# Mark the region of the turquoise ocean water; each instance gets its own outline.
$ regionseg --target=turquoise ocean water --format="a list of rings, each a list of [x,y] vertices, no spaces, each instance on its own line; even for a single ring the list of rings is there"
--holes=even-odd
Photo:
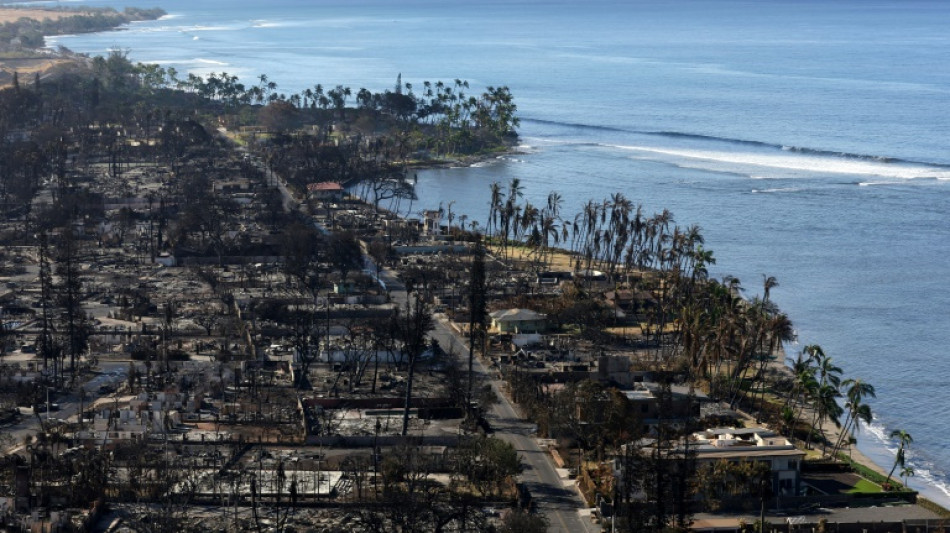
[[[318,84],[380,90],[392,87],[398,74],[418,86],[424,80],[469,79],[472,94],[488,85],[509,85],[519,105],[524,153],[468,168],[421,171],[418,210],[454,200],[453,211],[484,220],[490,182],[521,178],[531,202],[539,205],[550,190],[561,191],[568,211],[619,190],[651,212],[669,208],[681,225],[698,223],[719,260],[713,273],[737,275],[751,295],[759,292],[763,274],[776,276],[781,285],[771,294],[794,321],[800,342],[788,348],[793,353],[806,344],[820,343],[849,376],[862,378],[877,386],[876,423],[859,434],[860,449],[889,468],[895,447],[883,437],[894,428],[907,429],[915,439],[909,458],[917,474],[909,483],[931,498],[950,506],[950,397],[946,381],[950,378],[950,290],[950,73],[945,64],[950,55],[950,2],[691,1],[594,2],[473,0],[468,2],[363,0],[354,2],[156,0],[170,15],[159,21],[135,24],[121,32],[62,37],[51,40],[80,52],[104,53],[112,46],[129,50],[132,59],[204,74],[224,71],[250,82],[262,72],[288,93]],[[123,2],[84,0],[83,4],[123,6]]]

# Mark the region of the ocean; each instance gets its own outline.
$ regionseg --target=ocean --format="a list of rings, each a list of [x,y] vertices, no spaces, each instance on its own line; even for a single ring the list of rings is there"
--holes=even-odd
[[[473,0],[467,2],[362,0],[343,2],[216,0],[154,0],[170,14],[158,21],[133,24],[123,31],[49,39],[79,52],[101,54],[114,47],[128,51],[131,58],[201,74],[226,72],[250,83],[263,73],[289,94],[317,84],[381,90],[394,86],[397,76],[420,87],[423,80],[469,80],[472,95],[489,85],[509,85],[520,109],[522,152],[464,168],[420,171],[417,210],[453,203],[453,212],[484,221],[488,209],[489,183],[519,178],[536,206],[554,189],[563,195],[567,214],[619,190],[650,213],[669,208],[680,225],[699,224],[718,261],[711,273],[739,277],[749,296],[761,293],[763,275],[775,276],[780,283],[771,296],[793,319],[799,340],[786,348],[792,355],[807,344],[820,344],[849,377],[865,379],[876,387],[875,424],[859,433],[859,448],[886,469],[893,463],[894,444],[885,438],[894,428],[907,429],[914,438],[908,458],[916,473],[909,486],[950,507],[950,398],[945,380],[950,376],[950,294],[945,285],[950,276],[950,75],[945,63],[950,54],[950,3],[939,1],[750,1],[702,0],[639,1]],[[82,4],[122,6],[127,2],[83,0]]]

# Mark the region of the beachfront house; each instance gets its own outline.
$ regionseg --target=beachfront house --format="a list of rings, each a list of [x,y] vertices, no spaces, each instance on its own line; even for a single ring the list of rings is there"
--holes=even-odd
[[[338,202],[342,200],[345,194],[345,189],[339,182],[320,182],[318,183],[311,183],[307,185],[308,196],[312,199],[319,201]]]
[[[797,496],[801,487],[801,464],[806,452],[798,449],[785,438],[768,429],[754,428],[722,428],[710,429],[692,434],[695,445],[692,449],[695,453],[697,467],[723,460],[735,463],[744,461],[751,462],[766,462],[770,468],[772,479],[772,493],[779,496]]]
[[[767,466],[767,479],[771,480],[771,494],[775,499],[767,505],[774,505],[784,497],[798,496],[801,488],[801,466],[805,453],[797,449],[786,439],[765,428],[715,428],[691,434],[688,451],[682,444],[663,449],[662,454],[673,459],[685,460],[687,452],[702,480],[694,497],[706,505],[713,505],[712,509],[729,509],[758,508],[761,491],[752,484],[747,476],[748,468],[763,465]],[[633,500],[647,498],[646,494],[640,486],[625,487],[624,462],[629,447],[639,448],[648,454],[654,453],[660,445],[656,440],[648,438],[621,446],[621,453],[613,460],[613,473],[618,491],[629,490]]]
[[[423,210],[423,224],[425,233],[432,236],[441,235],[442,233],[441,221],[443,217],[443,212],[440,210]]]

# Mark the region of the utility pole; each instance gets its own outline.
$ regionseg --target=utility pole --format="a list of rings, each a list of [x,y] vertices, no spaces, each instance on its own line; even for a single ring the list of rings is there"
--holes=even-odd
[[[480,235],[476,235],[476,243],[472,262],[469,292],[469,341],[467,398],[466,413],[471,415],[474,420],[473,406],[474,368],[474,353],[476,341],[482,339],[486,314],[486,279],[484,253]],[[476,337],[476,328],[478,333]]]

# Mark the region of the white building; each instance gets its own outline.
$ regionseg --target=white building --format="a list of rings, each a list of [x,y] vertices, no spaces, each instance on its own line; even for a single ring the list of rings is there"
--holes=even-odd
[[[779,495],[798,495],[801,481],[800,468],[805,452],[798,449],[788,440],[772,431],[764,428],[715,428],[692,434],[696,444],[692,449],[695,453],[697,466],[722,460],[732,461],[768,462],[773,478],[773,493]]]

